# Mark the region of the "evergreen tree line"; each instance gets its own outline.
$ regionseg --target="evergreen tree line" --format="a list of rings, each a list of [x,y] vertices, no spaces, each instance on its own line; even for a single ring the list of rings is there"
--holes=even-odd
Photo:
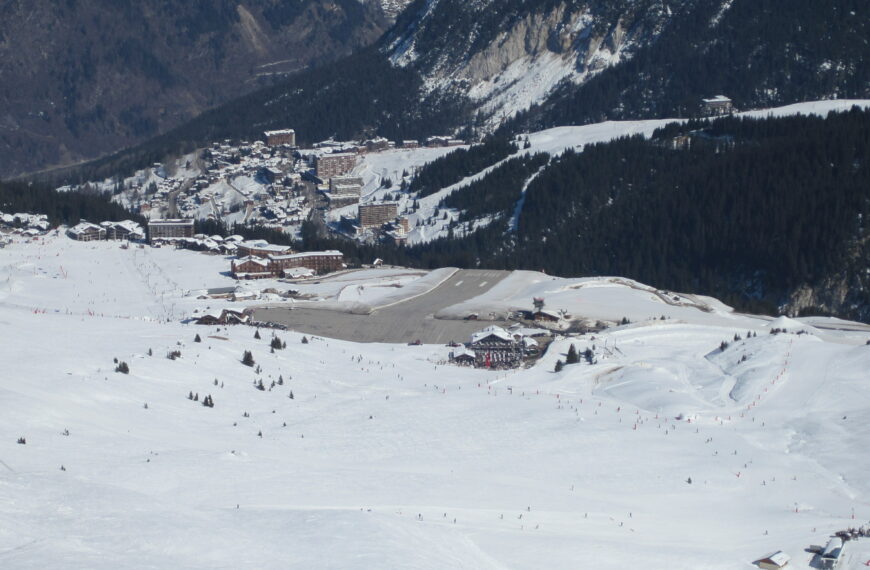
[[[473,220],[488,215],[509,215],[521,196],[523,185],[530,176],[549,161],[549,154],[538,153],[534,155],[527,155],[510,159],[494,169],[484,177],[448,195],[442,202],[443,206],[461,210],[459,221]]]
[[[870,201],[870,111],[857,110],[821,117],[792,117],[781,119],[722,119],[712,123],[694,122],[681,129],[669,126],[650,141],[637,137],[587,146],[582,153],[566,152],[530,183],[515,235],[505,241],[506,227],[495,224],[461,240],[433,242],[413,252],[422,259],[436,257],[446,264],[472,260],[486,267],[542,269],[555,275],[624,275],[664,288],[711,294],[744,308],[771,311],[786,293],[802,283],[818,284],[823,278],[850,266],[861,252]],[[691,133],[690,145],[675,146],[672,137]],[[869,305],[866,295],[855,311]]]
[[[420,168],[409,186],[408,191],[418,193],[421,198],[432,194],[488,167],[505,158],[517,150],[513,143],[506,137],[488,137],[482,144],[472,146],[467,149],[461,148],[442,156]]]
[[[96,223],[103,221],[118,221],[126,219],[132,219],[142,224],[146,223],[143,218],[129,212],[119,205],[110,201],[110,193],[82,192],[59,192],[44,185],[19,182],[0,182],[0,211],[7,213],[23,213],[46,214],[52,225],[61,224],[74,225],[84,220]]]

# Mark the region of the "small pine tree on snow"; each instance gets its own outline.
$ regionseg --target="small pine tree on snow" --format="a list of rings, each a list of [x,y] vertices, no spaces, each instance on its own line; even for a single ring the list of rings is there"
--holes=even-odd
[[[630,323],[630,321],[626,318],[628,317],[623,317],[621,321],[621,325],[626,325]]]
[[[117,372],[125,374],[129,374],[129,367],[126,362],[122,361],[115,367],[115,372]]]
[[[273,354],[275,353],[275,351],[274,347],[271,347],[270,349],[270,353]]]
[[[264,392],[265,388],[261,378],[257,383],[256,386],[257,389]]]
[[[26,439],[23,437],[19,437],[17,441],[17,443],[21,445],[25,445],[26,443]]]
[[[279,350],[283,348],[283,344],[280,338],[276,336],[274,336],[271,341],[270,345],[273,350],[277,349]]]
[[[728,347],[729,346],[728,342],[723,340],[720,344],[720,349],[721,351],[725,351]]]
[[[733,340],[736,342],[737,342],[743,339],[741,337],[739,334],[735,333]]]
[[[193,400],[193,393],[194,392],[190,391],[188,397],[189,400]]]
[[[584,357],[589,365],[593,363],[593,353],[591,349],[587,348],[584,352]]]
[[[564,364],[561,360],[557,360],[554,370],[555,372],[559,372],[563,370]]]
[[[255,362],[253,358],[252,354],[250,351],[246,350],[243,354],[242,363],[250,367],[254,366]]]
[[[194,342],[200,343],[201,342],[201,338],[199,334],[197,333],[194,339]]]
[[[308,344],[309,342],[307,336],[303,336],[301,342],[303,344]]]
[[[278,385],[283,385],[284,383],[283,376],[279,375],[279,378],[277,382]]]
[[[113,360],[114,363],[117,364],[118,364],[118,360],[116,356]]]
[[[258,328],[255,332],[254,337],[256,339],[261,339],[261,337]]]
[[[144,403],[143,408],[147,410],[148,408],[149,410],[149,407],[147,403],[148,402]]]
[[[289,395],[289,399],[293,399],[295,398],[294,395],[293,391],[291,390]]]
[[[213,382],[214,386],[218,386],[218,381],[216,377]]]
[[[153,356],[153,352],[151,348],[148,349],[148,354],[149,356]]]
[[[194,401],[199,401],[198,393],[197,392],[194,396]]]
[[[262,431],[260,431],[262,430],[258,431],[258,437],[261,437],[262,439]]]
[[[579,362],[579,357],[574,344],[571,344],[567,354],[565,364],[574,364]]]

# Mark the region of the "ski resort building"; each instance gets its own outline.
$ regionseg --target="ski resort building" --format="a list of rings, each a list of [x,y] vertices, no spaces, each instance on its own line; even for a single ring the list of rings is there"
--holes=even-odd
[[[474,352],[476,360],[474,365],[486,367],[516,367],[522,362],[523,354],[523,345],[520,334],[518,338],[503,328],[493,325],[473,334],[467,348]]]
[[[255,256],[247,255],[231,262],[231,271],[235,279],[256,279],[273,277],[273,273],[271,270],[269,261]]]
[[[266,131],[263,133],[267,146],[277,146],[285,144],[296,147],[295,130],[291,129],[282,129],[278,130]]]
[[[153,243],[156,240],[170,240],[178,238],[192,238],[194,234],[194,219],[153,219],[148,222],[148,235],[149,241]]]
[[[357,159],[357,155],[352,153],[338,153],[334,154],[327,154],[316,157],[315,162],[315,166],[316,176],[322,180],[326,180],[330,178],[345,174],[355,167]]]
[[[334,195],[354,195],[359,197],[361,193],[361,189],[363,185],[363,181],[362,177],[356,176],[336,176],[329,179],[329,186],[330,192]]]
[[[269,255],[269,270],[276,276],[282,276],[286,274],[288,269],[297,268],[308,268],[319,274],[335,271],[344,268],[343,255],[340,251],[334,250],[328,250],[326,251],[312,251],[286,255]]]
[[[702,100],[702,107],[701,111],[704,116],[719,116],[731,114],[734,110],[731,99],[723,95],[718,95],[712,98]]]
[[[360,204],[358,212],[359,220],[361,228],[378,227],[396,218],[398,214],[398,203],[394,202],[380,202],[382,203]]]
[[[142,227],[137,223],[131,220],[126,220],[118,222],[106,221],[99,225],[104,228],[106,232],[105,238],[111,240],[123,240],[144,239],[144,233]]]
[[[251,240],[241,242],[236,244],[236,252],[239,257],[251,256],[265,258],[274,255],[288,255],[294,253],[290,246],[271,244],[264,240]]]
[[[67,234],[69,237],[78,241],[92,241],[105,239],[106,235],[106,230],[98,225],[87,222],[82,222],[67,230]]]

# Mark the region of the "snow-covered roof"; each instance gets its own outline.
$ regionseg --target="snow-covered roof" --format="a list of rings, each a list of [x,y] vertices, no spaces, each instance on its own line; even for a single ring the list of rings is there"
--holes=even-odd
[[[264,251],[285,252],[288,250],[293,249],[289,246],[271,244],[264,240],[253,240],[249,241],[244,241],[237,244],[239,247],[262,250]]]
[[[249,261],[264,267],[268,267],[268,261],[259,257],[253,256],[246,256],[236,260],[235,264],[241,264]]]
[[[730,102],[731,99],[723,95],[716,95],[715,97],[703,99],[703,102],[708,103],[719,103]]]
[[[320,256],[340,256],[344,254],[337,250],[327,250],[325,251],[309,251],[292,254],[282,255],[269,255],[269,259],[275,260],[296,259]]]
[[[152,219],[147,223],[151,226],[159,226],[178,225],[191,226],[195,223],[193,219]]]
[[[780,567],[784,567],[790,561],[790,557],[785,552],[781,551],[777,551],[763,557],[760,561],[770,562]]]
[[[68,233],[75,235],[80,235],[88,231],[102,231],[103,229],[98,225],[88,222],[81,222],[68,230]]]
[[[461,356],[465,356],[473,358],[477,357],[474,351],[463,346],[461,347],[457,347],[454,351],[454,358],[457,358]]]
[[[491,335],[507,341],[513,341],[513,336],[503,328],[495,325],[492,325],[471,335],[471,342],[475,343]]]
[[[279,130],[264,131],[264,135],[269,136],[281,135],[290,134],[295,134],[295,129],[281,129]]]
[[[542,310],[535,311],[535,314],[539,314],[551,317],[558,320],[561,319],[561,315],[558,312],[550,310],[544,309],[540,309]]]

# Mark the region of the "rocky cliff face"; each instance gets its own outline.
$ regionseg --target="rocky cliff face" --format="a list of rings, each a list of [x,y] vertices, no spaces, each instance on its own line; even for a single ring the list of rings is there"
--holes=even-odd
[[[425,78],[426,90],[464,94],[474,101],[486,122],[492,127],[536,103],[546,100],[561,83],[580,85],[604,70],[632,57],[637,50],[653,42],[670,23],[674,12],[692,2],[674,2],[669,9],[660,2],[606,2],[598,0],[525,3],[496,0],[469,2],[454,0],[429,0],[414,3],[387,38],[385,51],[394,65],[415,67]],[[446,35],[468,37],[468,41],[447,42],[438,40]]]
[[[439,93],[468,98],[480,122],[491,129],[532,108],[515,128],[533,129],[560,124],[594,122],[607,119],[644,118],[697,114],[701,98],[723,93],[733,98],[739,109],[775,106],[803,100],[870,96],[870,60],[867,56],[868,8],[853,0],[836,0],[823,6],[817,3],[797,2],[787,6],[743,0],[536,0],[415,0],[384,39],[382,50],[394,65],[413,68],[423,76],[426,94]]]
[[[82,160],[136,143],[177,125],[208,108],[284,78],[294,71],[329,62],[377,40],[392,21],[377,0],[302,0],[188,1],[68,0],[60,1],[1,1],[3,16],[0,20],[0,177]],[[390,3],[393,14],[403,6],[403,0]]]

